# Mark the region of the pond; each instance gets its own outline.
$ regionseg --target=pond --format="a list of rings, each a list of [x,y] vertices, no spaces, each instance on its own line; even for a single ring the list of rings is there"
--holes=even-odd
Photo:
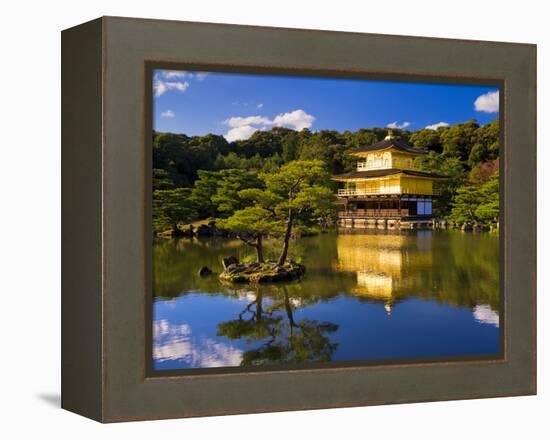
[[[446,359],[464,356],[495,355],[500,354],[499,305],[499,242],[497,234],[487,233],[474,234],[451,230],[389,231],[365,230],[358,233],[333,232],[299,239],[291,244],[290,256],[301,260],[308,270],[300,282],[271,285],[223,285],[215,274],[202,279],[197,273],[204,264],[219,274],[223,269],[221,263],[223,257],[234,255],[240,259],[253,257],[254,251],[239,240],[221,239],[163,241],[155,243],[153,249],[153,369],[157,371],[193,368],[295,364],[334,361],[385,361],[409,359]],[[279,249],[279,243],[267,241],[266,256],[274,259]]]

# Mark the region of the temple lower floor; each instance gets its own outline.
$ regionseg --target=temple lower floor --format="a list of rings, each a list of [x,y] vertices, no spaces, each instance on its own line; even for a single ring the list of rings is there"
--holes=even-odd
[[[428,219],[433,217],[433,201],[431,196],[398,196],[396,197],[379,197],[347,198],[340,201],[340,205],[344,208],[339,211],[339,219],[353,219],[357,218],[364,219],[410,219],[421,218]]]

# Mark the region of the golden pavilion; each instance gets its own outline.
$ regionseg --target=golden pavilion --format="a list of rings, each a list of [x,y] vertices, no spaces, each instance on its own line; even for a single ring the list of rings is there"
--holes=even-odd
[[[390,131],[384,140],[368,147],[352,150],[351,154],[358,158],[356,171],[335,176],[331,179],[345,183],[344,188],[339,189],[337,194],[338,202],[343,209],[339,211],[339,222],[340,226],[357,227],[379,226],[386,227],[412,227],[433,225],[433,200],[439,193],[437,183],[446,177],[445,176],[424,172],[420,170],[414,159],[429,152],[414,148],[394,138]]]

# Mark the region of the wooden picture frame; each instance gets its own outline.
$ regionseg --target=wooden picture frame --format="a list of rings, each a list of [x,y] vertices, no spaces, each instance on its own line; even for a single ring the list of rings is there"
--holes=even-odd
[[[105,422],[263,412],[536,394],[536,46],[532,45],[182,22],[105,17],[62,31],[62,408]],[[504,301],[503,357],[439,361],[367,363],[358,362],[317,367],[210,370],[203,374],[153,375],[150,369],[151,238],[150,86],[152,66],[173,67],[191,66],[198,70],[281,73],[298,75],[475,83],[485,79],[499,84],[504,101],[501,113],[501,294]]]

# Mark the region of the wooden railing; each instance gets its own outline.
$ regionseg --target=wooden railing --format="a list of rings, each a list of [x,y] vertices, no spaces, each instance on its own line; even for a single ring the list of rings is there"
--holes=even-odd
[[[399,187],[395,188],[377,188],[355,189],[339,189],[337,195],[345,197],[346,196],[354,196],[384,194],[421,194],[410,188],[402,188]],[[440,195],[440,192],[438,188],[433,188],[431,194],[422,194],[425,195]]]
[[[378,169],[387,169],[391,168],[389,165],[389,163],[385,165],[381,163],[382,164],[374,164],[368,165],[367,162],[358,162],[357,165],[357,171],[362,171]]]
[[[392,168],[392,164],[388,162],[385,164],[384,162],[377,164],[372,163],[369,166],[367,162],[357,162],[357,171],[365,171],[379,169],[388,169]],[[393,167],[400,168],[414,170],[421,170],[421,167],[417,165],[414,162],[409,164],[404,164],[398,163]]]
[[[355,211],[340,211],[337,215],[341,218],[373,218],[396,217],[404,217],[409,216],[409,209],[379,209],[360,209]]]
[[[380,194],[399,194],[401,193],[399,188],[380,189],[378,188],[368,188],[364,189],[338,189],[338,196],[355,196],[359,195]]]

